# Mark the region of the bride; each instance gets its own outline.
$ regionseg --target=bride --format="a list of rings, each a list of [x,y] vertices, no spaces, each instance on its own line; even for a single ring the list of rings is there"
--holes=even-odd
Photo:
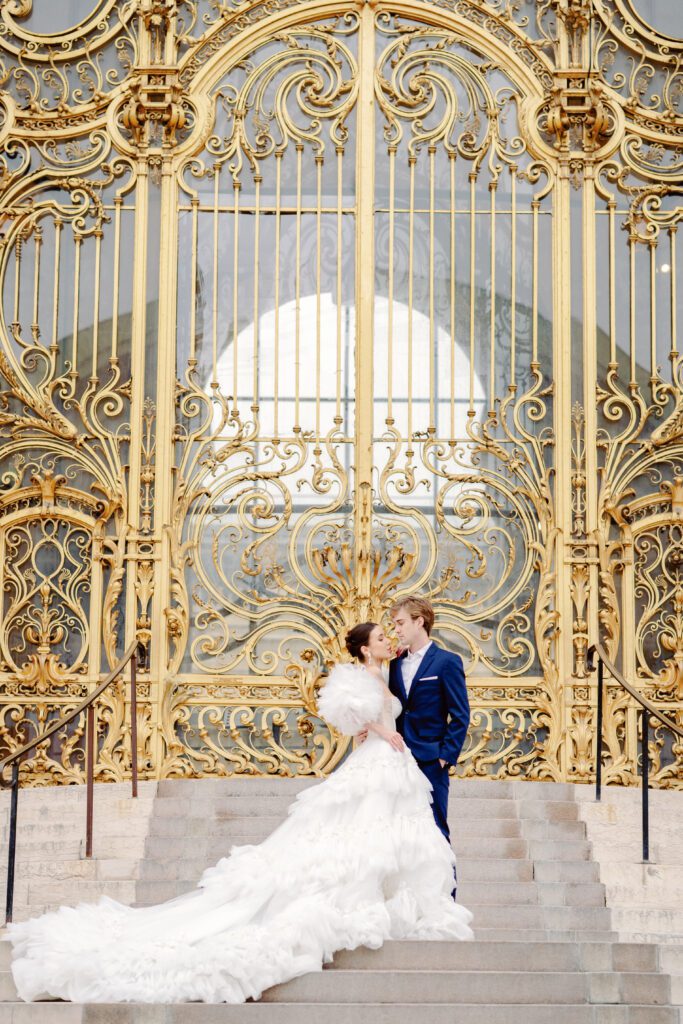
[[[129,908],[105,896],[97,903],[64,908],[7,928],[14,955],[12,969],[19,995],[26,1001],[49,995],[76,1002],[172,1002],[195,1001],[236,1003],[258,998],[266,988],[320,968],[337,950],[379,946],[387,939],[471,939],[470,913],[451,899],[455,855],[435,823],[430,807],[431,786],[394,728],[401,704],[388,690],[380,665],[392,652],[381,626],[366,622],[351,629],[345,643],[358,664],[334,666],[318,700],[321,715],[339,731],[352,736],[367,728],[368,736],[326,781],[300,792],[290,806],[287,819],[261,844],[238,846],[201,876],[197,890],[155,907]]]

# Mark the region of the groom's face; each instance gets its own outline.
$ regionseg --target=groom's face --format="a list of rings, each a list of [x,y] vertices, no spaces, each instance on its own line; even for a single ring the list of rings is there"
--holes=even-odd
[[[422,636],[423,620],[420,615],[414,620],[405,609],[399,609],[393,617],[396,634],[402,647],[409,647],[418,639]]]

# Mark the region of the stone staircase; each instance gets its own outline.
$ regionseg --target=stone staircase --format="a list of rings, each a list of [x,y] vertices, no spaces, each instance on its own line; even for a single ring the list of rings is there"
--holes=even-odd
[[[378,950],[341,951],[324,971],[299,978],[267,991],[260,1002],[237,1006],[190,1004],[175,1006],[85,1006],[54,1002],[18,1004],[11,979],[7,944],[0,945],[0,1024],[187,1024],[245,1024],[297,1024],[319,1006],[328,1024],[546,1024],[682,1024],[677,975],[683,937],[667,932],[667,942],[620,941],[606,897],[600,863],[592,857],[589,789],[561,784],[453,780],[449,813],[458,861],[459,900],[474,912],[474,943],[394,942]],[[260,841],[281,821],[294,794],[312,780],[235,778],[220,780],[183,780],[141,784],[139,801],[130,800],[128,785],[95,787],[95,856],[91,862],[82,859],[85,806],[82,788],[21,792],[15,920],[61,904],[96,899],[101,893],[142,905],[166,900],[193,887],[202,870],[226,854],[232,844]],[[7,794],[1,794],[0,807],[4,858],[6,851]]]

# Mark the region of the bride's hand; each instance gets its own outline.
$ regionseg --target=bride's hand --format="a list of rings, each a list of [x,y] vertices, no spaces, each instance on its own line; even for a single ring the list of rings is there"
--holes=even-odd
[[[405,745],[403,739],[399,733],[391,730],[385,729],[380,734],[390,745],[394,749],[400,752],[405,751]]]

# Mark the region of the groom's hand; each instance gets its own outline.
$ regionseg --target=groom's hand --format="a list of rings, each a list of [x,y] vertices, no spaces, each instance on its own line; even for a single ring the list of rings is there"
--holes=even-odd
[[[441,759],[440,760],[440,764],[442,768],[446,767],[447,763],[445,760]]]

